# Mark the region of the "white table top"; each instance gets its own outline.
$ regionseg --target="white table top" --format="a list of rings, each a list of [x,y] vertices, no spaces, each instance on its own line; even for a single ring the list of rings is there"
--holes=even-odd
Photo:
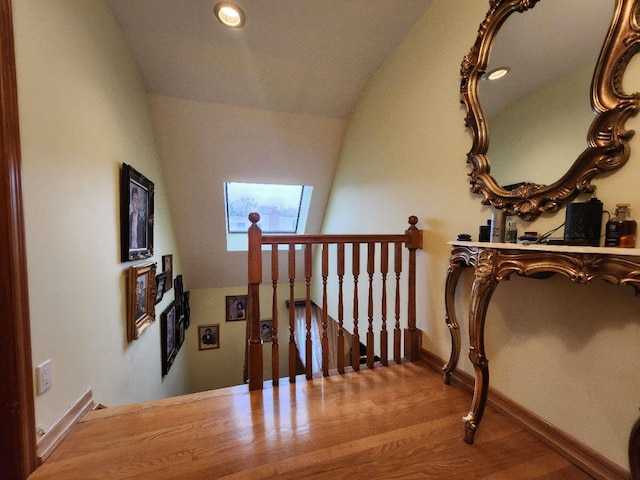
[[[634,248],[603,247],[583,246],[556,245],[536,244],[527,245],[510,243],[502,243],[463,241],[449,241],[448,244],[454,246],[465,246],[483,248],[493,248],[502,249],[538,251],[566,253],[588,253],[604,255],[635,256],[640,257],[640,248]]]

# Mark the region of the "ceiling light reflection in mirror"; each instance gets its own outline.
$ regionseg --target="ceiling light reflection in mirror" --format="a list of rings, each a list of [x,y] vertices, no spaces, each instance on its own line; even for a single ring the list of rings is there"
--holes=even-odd
[[[602,45],[607,33],[614,6],[614,0],[564,0],[560,1],[540,0],[535,7],[523,13],[512,13],[498,31],[486,71],[491,72],[505,65],[510,65],[509,75],[497,81],[485,81],[480,87],[480,102],[488,123],[489,135],[488,157],[491,164],[491,174],[500,185],[528,182],[546,185],[558,181],[587,146],[586,138],[589,127],[594,117],[590,102],[590,89],[593,72]]]

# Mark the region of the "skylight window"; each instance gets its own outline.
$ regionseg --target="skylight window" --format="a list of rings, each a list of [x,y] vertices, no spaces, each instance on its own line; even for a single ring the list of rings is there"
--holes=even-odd
[[[261,219],[258,225],[264,233],[293,234],[304,234],[312,190],[311,186],[224,182],[226,216],[227,250],[247,250],[247,232],[250,225],[248,218],[249,213],[256,212],[260,214]]]

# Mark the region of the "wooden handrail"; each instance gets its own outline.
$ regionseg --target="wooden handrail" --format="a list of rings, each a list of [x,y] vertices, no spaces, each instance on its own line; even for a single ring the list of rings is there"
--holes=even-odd
[[[401,351],[402,333],[400,322],[402,307],[400,285],[404,246],[409,250],[406,309],[407,325],[404,331],[404,359],[415,362],[419,357],[420,330],[416,328],[416,251],[423,247],[423,232],[415,226],[419,220],[414,216],[409,217],[409,228],[402,234],[355,234],[299,235],[263,234],[258,225],[261,216],[254,212],[249,215],[250,225],[248,232],[248,280],[247,339],[245,378],[251,390],[261,389],[263,385],[263,354],[260,333],[260,286],[262,282],[262,245],[271,246],[272,319],[273,323],[272,358],[272,371],[273,385],[278,386],[279,368],[278,322],[279,318],[277,289],[280,276],[278,270],[279,259],[278,246],[288,247],[289,313],[289,380],[295,382],[298,353],[295,342],[294,288],[296,283],[296,264],[295,247],[300,244],[303,248],[305,299],[305,333],[303,342],[305,350],[305,377],[312,379],[312,340],[311,287],[313,275],[313,247],[318,246],[321,264],[322,300],[322,310],[319,322],[323,375],[329,375],[328,339],[327,332],[329,322],[327,285],[329,281],[329,246],[336,244],[337,326],[337,373],[345,373],[344,344],[344,301],[343,284],[345,272],[345,245],[352,244],[351,254],[353,285],[352,319],[353,323],[351,353],[353,370],[359,370],[361,329],[366,340],[366,368],[374,368],[375,357],[374,305],[376,301],[374,293],[374,275],[381,274],[382,288],[380,303],[382,328],[379,333],[380,363],[388,366],[387,297],[387,275],[389,271],[389,252],[393,252],[393,271],[395,275],[395,324],[393,330],[393,358],[396,363],[402,361]],[[360,290],[367,288],[366,302],[366,319],[360,318]],[[366,246],[366,269],[361,272],[360,251],[362,245]],[[380,253],[379,272],[376,272],[376,255]]]

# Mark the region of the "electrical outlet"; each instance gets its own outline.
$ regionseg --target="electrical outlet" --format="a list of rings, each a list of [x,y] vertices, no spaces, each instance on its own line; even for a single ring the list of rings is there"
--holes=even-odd
[[[52,363],[50,359],[48,359],[37,367],[36,366],[37,389],[37,394],[40,395],[49,389],[52,385]]]

